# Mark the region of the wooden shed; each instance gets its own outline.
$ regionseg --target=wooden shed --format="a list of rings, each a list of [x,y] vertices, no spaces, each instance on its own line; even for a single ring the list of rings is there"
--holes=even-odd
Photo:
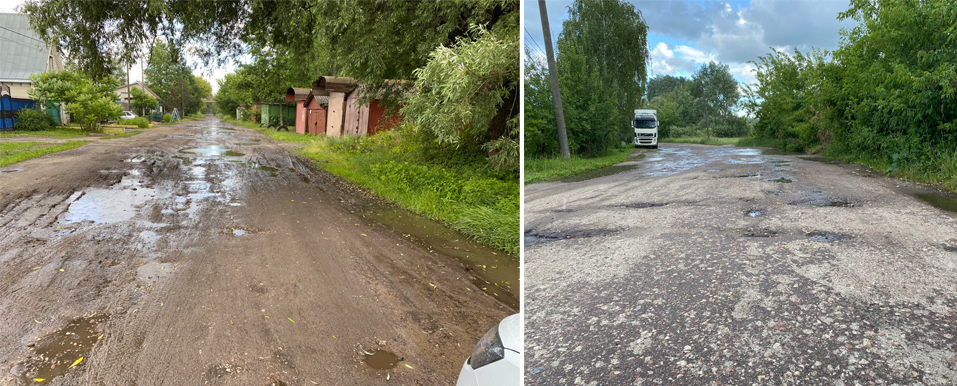
[[[295,88],[291,87],[286,90],[286,102],[296,102],[295,123],[296,133],[305,134],[307,130],[307,111],[305,104],[306,99],[311,91],[311,88]]]
[[[329,92],[322,90],[310,90],[303,104],[306,115],[305,122],[305,133],[312,135],[327,134],[327,117],[329,101]]]
[[[379,98],[371,97],[364,92],[364,87],[351,78],[323,76],[318,78],[313,84],[313,91],[324,90],[328,92],[328,116],[326,134],[330,136],[351,135],[349,136],[372,135],[380,131],[389,130],[397,124],[400,118],[397,114],[386,115],[387,111],[384,103]]]
[[[354,91],[358,84],[354,79],[346,77],[322,76],[312,83],[313,92],[325,91],[328,98],[328,106],[326,120],[326,136],[340,136],[344,133],[343,129],[346,107],[346,100],[350,94]]]

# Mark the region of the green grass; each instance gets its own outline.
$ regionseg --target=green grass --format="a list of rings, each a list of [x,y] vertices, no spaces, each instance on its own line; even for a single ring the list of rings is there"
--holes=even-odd
[[[689,137],[667,138],[661,138],[659,142],[666,143],[688,143],[693,144],[716,145],[727,145],[748,146],[740,144],[743,140],[747,140],[751,139],[746,137],[740,138],[725,138],[713,137],[709,138],[702,136],[700,137]]]
[[[11,131],[0,131],[0,138],[9,137],[36,137],[59,138],[71,138],[84,137],[89,135],[89,133],[80,130],[67,127],[68,128],[61,128],[57,127],[49,130],[37,131],[21,131],[17,130]]]
[[[328,138],[323,135],[315,136],[258,127],[257,123],[236,121],[227,117],[221,117],[228,123],[259,131],[276,140],[303,144],[298,153],[315,161],[318,166],[334,175],[343,178],[409,210],[441,222],[483,244],[504,251],[517,259],[520,245],[520,187],[518,179],[513,175],[502,175],[488,168],[483,158],[450,154],[431,158],[424,156],[423,145],[416,143],[409,129],[398,129],[381,133],[371,137]]]
[[[526,158],[524,166],[524,179],[526,184],[537,182],[555,180],[564,178],[594,170],[625,161],[635,150],[630,148],[617,150],[606,156],[591,158],[583,158],[574,156],[567,160],[560,157],[542,158]],[[646,155],[642,153],[637,156],[642,158]]]
[[[49,154],[72,149],[84,145],[88,141],[69,141],[64,143],[25,142],[6,142],[0,143],[0,167]]]

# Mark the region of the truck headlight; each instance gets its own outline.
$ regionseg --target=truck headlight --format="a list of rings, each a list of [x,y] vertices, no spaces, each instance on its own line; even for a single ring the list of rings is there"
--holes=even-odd
[[[505,349],[498,330],[498,324],[492,328],[483,336],[474,349],[469,360],[469,365],[476,370],[484,366],[495,362],[504,358]]]

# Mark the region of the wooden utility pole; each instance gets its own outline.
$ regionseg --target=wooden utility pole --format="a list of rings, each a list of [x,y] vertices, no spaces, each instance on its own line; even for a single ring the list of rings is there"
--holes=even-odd
[[[547,60],[549,75],[556,115],[556,121],[562,157],[565,159],[570,159],[570,153],[568,143],[562,104],[552,45],[552,43],[548,21],[545,2],[544,0],[539,0],[539,5],[543,27],[544,43],[546,48]]]
[[[127,66],[126,78],[127,84],[127,110],[132,111],[131,100],[132,99],[130,81],[130,64],[128,61]]]

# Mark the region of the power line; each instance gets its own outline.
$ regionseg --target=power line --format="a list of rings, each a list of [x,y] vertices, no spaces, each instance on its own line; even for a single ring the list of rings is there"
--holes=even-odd
[[[539,46],[537,42],[527,29],[523,27],[526,33],[526,34],[532,41],[538,49],[544,56],[545,52],[540,46]]]
[[[6,30],[15,34],[34,40],[45,44],[45,42],[39,39],[26,35],[11,29],[4,27],[0,26],[0,29]]]
[[[0,37],[0,39],[28,48],[39,51],[43,49],[43,47],[32,46],[7,38],[3,37]]]

